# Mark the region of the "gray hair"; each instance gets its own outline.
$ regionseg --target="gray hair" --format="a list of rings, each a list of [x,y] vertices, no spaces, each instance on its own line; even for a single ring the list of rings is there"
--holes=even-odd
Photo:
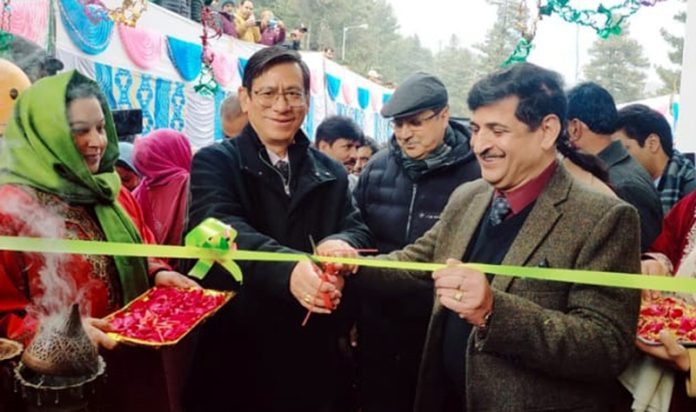
[[[220,114],[222,118],[227,116],[233,119],[236,118],[242,114],[242,110],[239,97],[236,93],[230,93],[224,100],[221,105],[220,110]]]

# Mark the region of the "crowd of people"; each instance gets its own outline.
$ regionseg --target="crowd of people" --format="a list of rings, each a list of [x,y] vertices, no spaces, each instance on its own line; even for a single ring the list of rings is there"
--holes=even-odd
[[[333,271],[308,259],[297,262],[238,261],[245,279],[240,285],[217,263],[198,284],[185,276],[190,262],[128,257],[72,256],[61,262],[56,273],[76,286],[70,299],[81,301],[90,338],[107,353],[107,367],[114,371],[103,410],[166,411],[171,406],[144,401],[150,389],[141,382],[163,372],[144,359],[158,353],[115,344],[102,317],[125,304],[151,285],[236,290],[236,297],[195,331],[190,361],[178,365],[185,380],[174,398],[175,411],[502,411],[511,410],[636,411],[695,411],[696,382],[687,377],[696,367],[696,356],[667,334],[660,335],[662,345],[648,346],[635,339],[641,290],[493,275],[461,266],[462,262],[688,277],[696,276],[696,178],[693,162],[675,149],[670,126],[661,114],[641,104],[617,109],[611,94],[595,83],[582,83],[566,91],[560,74],[532,64],[520,63],[484,76],[469,91],[470,124],[450,117],[448,90],[438,77],[416,72],[400,84],[380,113],[391,121],[393,136],[381,147],[349,117],[331,116],[321,121],[313,141],[300,129],[309,108],[310,74],[300,55],[286,47],[267,47],[250,56],[240,89],[223,103],[220,114],[226,139],[193,153],[184,134],[164,128],[119,144],[110,109],[96,83],[73,71],[42,79],[20,94],[4,134],[0,163],[0,233],[6,235],[180,245],[185,234],[210,217],[234,227],[238,249],[354,257],[375,249],[377,260],[444,263],[443,268],[429,272],[336,265]],[[42,274],[52,260],[39,254],[0,251],[0,336],[30,342],[49,289]],[[253,22],[253,5],[246,0],[231,20],[238,36],[263,36]],[[232,14],[226,2],[221,13]],[[644,300],[657,295],[644,291]]]

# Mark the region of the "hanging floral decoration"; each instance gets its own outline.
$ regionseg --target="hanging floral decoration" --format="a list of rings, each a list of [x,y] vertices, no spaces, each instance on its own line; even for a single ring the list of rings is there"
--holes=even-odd
[[[118,24],[122,24],[131,27],[135,27],[142,14],[147,10],[147,0],[124,0],[120,7],[110,9],[100,0],[82,0],[85,14],[95,25],[99,20],[109,19]]]
[[[0,12],[0,30],[6,32],[10,32],[10,27],[12,10],[11,5],[11,0],[2,0],[2,9]]]
[[[201,58],[202,60],[202,70],[197,85],[194,86],[194,90],[199,94],[213,96],[221,89],[215,78],[212,66],[215,56],[210,48],[209,41],[212,38],[220,38],[222,34],[222,30],[218,25],[215,18],[215,14],[208,5],[203,7],[201,16],[202,30],[201,40],[202,50]]]
[[[13,46],[14,36],[10,33],[11,13],[11,0],[2,0],[2,10],[0,10],[0,54],[4,53],[11,50]]]
[[[612,35],[620,35],[625,20],[637,12],[643,6],[653,6],[666,0],[624,0],[612,6],[606,6],[601,2],[596,9],[577,9],[571,6],[569,0],[547,0],[543,2],[539,0],[537,4],[538,13],[529,27],[525,25],[519,28],[521,36],[514,51],[503,64],[503,66],[526,61],[532,47],[532,41],[536,32],[536,25],[543,16],[550,16],[554,13],[567,22],[593,28],[601,38],[605,39]],[[520,11],[526,7],[525,0],[520,2]]]

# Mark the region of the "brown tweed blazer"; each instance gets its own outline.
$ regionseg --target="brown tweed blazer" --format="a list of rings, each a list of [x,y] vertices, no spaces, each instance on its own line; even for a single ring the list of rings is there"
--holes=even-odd
[[[462,352],[467,364],[467,411],[547,411],[551,410],[594,411],[608,410],[615,378],[624,368],[633,354],[635,330],[640,298],[639,291],[568,283],[496,276],[493,280],[494,307],[485,336],[475,328]],[[560,165],[537,201],[503,261],[506,265],[537,266],[542,262],[550,267],[640,273],[639,217],[634,208],[620,200],[597,193],[575,181]],[[445,262],[447,258],[462,258],[478,225],[490,204],[494,189],[482,179],[461,186],[453,193],[437,224],[413,244],[383,257],[394,260],[429,262]],[[415,404],[416,412],[443,411],[445,380],[442,351],[442,333],[446,311],[436,299],[425,344]],[[360,289],[368,289],[376,295],[404,291],[415,280],[422,281],[427,274],[363,269],[355,279]]]

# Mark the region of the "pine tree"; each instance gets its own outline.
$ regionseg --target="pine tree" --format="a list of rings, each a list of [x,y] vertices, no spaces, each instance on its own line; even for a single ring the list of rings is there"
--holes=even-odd
[[[470,114],[466,102],[468,92],[474,81],[474,76],[475,56],[469,49],[462,47],[459,39],[456,35],[452,35],[448,44],[445,48],[435,55],[434,63],[434,74],[440,78],[448,89],[449,96],[450,114],[456,116],[465,116]]]
[[[628,24],[622,28],[622,34],[604,39],[598,38],[588,52],[591,58],[589,64],[584,67],[584,73],[587,80],[600,84],[612,94],[617,103],[627,102],[643,98],[646,79],[645,69],[649,67],[649,63],[643,52],[642,46],[635,40],[629,37]]]
[[[514,50],[517,43],[520,38],[520,33],[519,28],[526,26],[529,15],[529,11],[526,7],[524,2],[519,3],[513,0],[486,0],[491,4],[497,6],[497,16],[496,21],[493,26],[487,33],[483,43],[478,44],[473,47],[480,53],[479,63],[477,66],[477,77],[482,77],[500,67]]]
[[[658,92],[662,94],[673,93],[678,93],[680,89],[681,69],[684,46],[684,37],[673,35],[665,28],[661,28],[660,31],[662,37],[668,44],[671,50],[668,54],[669,59],[675,68],[671,68],[663,66],[657,66],[656,71],[663,83],[662,88]],[[682,11],[674,15],[673,19],[679,24],[684,25],[686,21],[686,11]]]

